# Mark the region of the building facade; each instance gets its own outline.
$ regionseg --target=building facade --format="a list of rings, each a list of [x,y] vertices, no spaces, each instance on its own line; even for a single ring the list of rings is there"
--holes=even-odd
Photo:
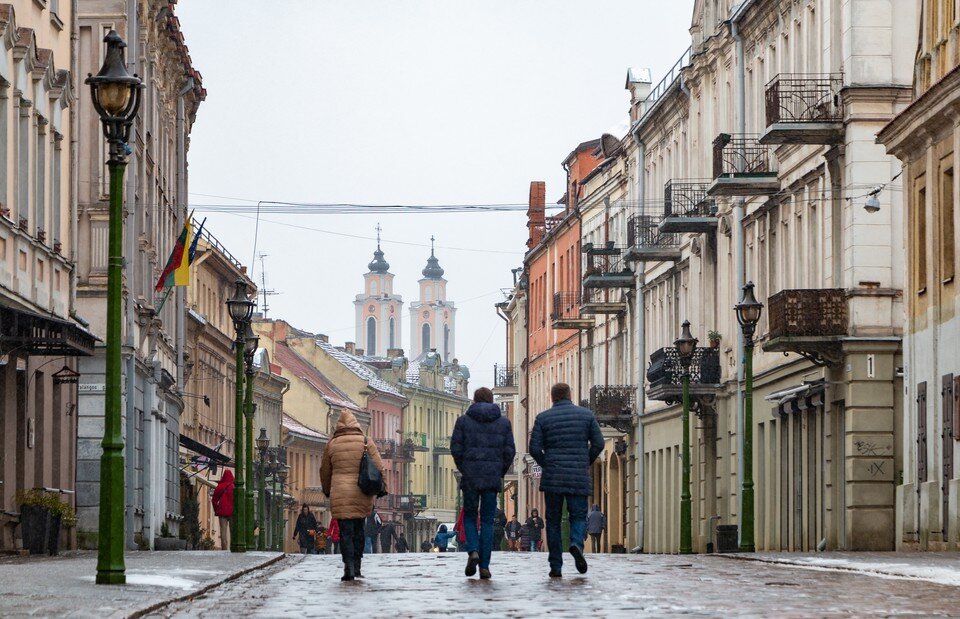
[[[432,351],[439,352],[443,363],[451,363],[456,361],[455,347],[456,341],[456,307],[452,301],[447,300],[446,291],[447,280],[443,277],[444,271],[434,253],[432,236],[431,239],[431,254],[422,273],[423,277],[419,281],[419,299],[410,304],[410,316],[411,324],[410,339],[411,359],[417,359]]]
[[[914,102],[878,134],[878,140],[902,162],[903,218],[896,212],[883,214],[901,227],[906,252],[903,349],[904,406],[902,413],[902,433],[897,448],[903,454],[896,492],[896,543],[898,549],[955,550],[958,546],[958,494],[960,490],[960,465],[956,456],[960,429],[960,354],[952,344],[960,335],[960,318],[956,315],[960,298],[955,281],[957,270],[958,188],[953,176],[960,158],[960,131],[957,121],[960,104],[960,29],[956,4],[953,0],[924,0],[921,4],[919,37],[913,75]]]
[[[402,347],[402,321],[403,301],[401,296],[394,293],[394,275],[389,272],[389,266],[380,247],[378,228],[378,242],[374,257],[368,266],[368,271],[364,276],[364,292],[356,296],[354,303],[356,310],[356,342],[361,351],[372,357],[380,356],[384,357],[390,349]]]

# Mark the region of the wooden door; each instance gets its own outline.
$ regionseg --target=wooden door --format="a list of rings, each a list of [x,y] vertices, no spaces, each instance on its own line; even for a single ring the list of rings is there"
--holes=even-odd
[[[954,377],[952,373],[942,376],[942,431],[941,435],[942,453],[941,485],[942,493],[942,532],[944,541],[948,540],[949,506],[949,492],[953,469],[954,407]]]
[[[916,490],[919,494],[921,484],[927,481],[927,427],[926,402],[927,382],[920,382],[917,387],[917,488]]]

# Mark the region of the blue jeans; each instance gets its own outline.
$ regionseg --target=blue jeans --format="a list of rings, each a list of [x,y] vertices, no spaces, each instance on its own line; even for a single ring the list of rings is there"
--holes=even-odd
[[[377,552],[376,546],[377,542],[377,534],[372,536],[365,536],[364,551],[367,554],[373,554]]]
[[[480,492],[472,490],[463,490],[464,524],[467,552],[479,552],[479,568],[489,569],[490,560],[493,547],[493,535],[494,521],[497,510],[498,492]],[[479,533],[478,535],[477,516],[479,510]]]
[[[586,530],[586,520],[588,509],[588,497],[563,494],[545,493],[545,513],[547,541],[549,555],[548,559],[551,569],[561,570],[563,562],[562,532],[561,531],[562,513],[564,502],[566,503],[570,527],[570,545],[579,547],[582,551]]]

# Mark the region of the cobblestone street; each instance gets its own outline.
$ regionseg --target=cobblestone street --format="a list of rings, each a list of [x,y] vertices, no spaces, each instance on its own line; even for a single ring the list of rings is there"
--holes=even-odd
[[[487,615],[508,617],[745,616],[807,617],[842,616],[960,616],[960,589],[913,578],[867,575],[844,570],[782,565],[712,556],[638,555],[588,556],[591,571],[581,577],[567,561],[562,581],[547,578],[546,554],[496,553],[492,565],[493,581],[464,578],[464,554],[371,555],[364,559],[365,580],[342,584],[339,556],[291,556],[267,569],[249,574],[195,600],[169,607],[155,617],[304,616],[416,617],[450,615],[459,617]]]

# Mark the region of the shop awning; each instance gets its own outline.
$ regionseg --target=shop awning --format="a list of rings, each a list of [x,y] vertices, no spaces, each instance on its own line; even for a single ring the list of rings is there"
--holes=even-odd
[[[0,305],[0,354],[7,354],[15,350],[26,355],[53,356],[93,356],[96,339],[94,335],[84,329],[78,324],[52,316],[35,313],[27,310]]]
[[[191,451],[208,458],[212,461],[222,465],[230,465],[233,459],[193,439],[181,434],[179,438],[180,445]]]

